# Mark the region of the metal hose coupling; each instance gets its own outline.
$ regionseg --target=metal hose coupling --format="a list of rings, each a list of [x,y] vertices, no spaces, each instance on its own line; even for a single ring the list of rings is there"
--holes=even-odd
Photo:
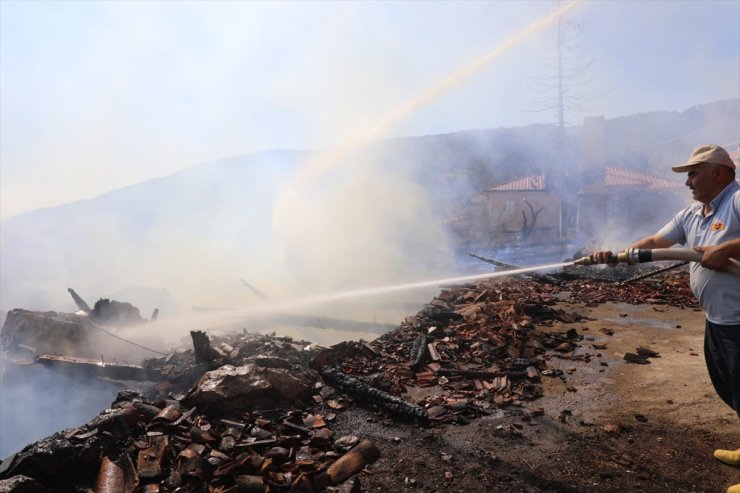
[[[602,263],[609,264],[626,263],[630,265],[641,263],[666,260],[685,261],[700,262],[704,253],[695,251],[692,249],[678,248],[645,249],[629,248],[623,252],[607,257],[606,262],[600,262],[592,255],[580,258],[574,261],[574,265],[582,265],[586,266]],[[724,271],[740,276],[740,261],[733,259],[729,259],[729,263]]]
[[[575,265],[590,266],[588,265],[606,264],[629,263],[627,254],[628,250],[625,250],[625,252],[621,252],[617,254],[612,254],[608,256],[604,262],[601,262],[596,259],[594,255],[586,256],[576,260],[572,263]]]

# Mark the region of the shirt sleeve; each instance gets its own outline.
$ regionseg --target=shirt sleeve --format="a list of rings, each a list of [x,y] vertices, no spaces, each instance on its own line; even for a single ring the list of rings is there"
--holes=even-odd
[[[677,213],[671,221],[658,231],[657,235],[671,242],[671,244],[686,244],[686,236],[683,224],[686,214],[690,213],[687,208]]]

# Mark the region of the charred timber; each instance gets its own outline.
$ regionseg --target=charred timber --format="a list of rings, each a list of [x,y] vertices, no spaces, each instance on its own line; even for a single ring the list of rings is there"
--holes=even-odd
[[[429,356],[428,349],[429,339],[425,334],[420,334],[414,342],[411,352],[410,363],[411,368],[415,370],[420,369],[427,361]]]
[[[79,309],[88,314],[92,311],[88,304],[76,293],[74,289],[68,287],[68,291],[72,297]]]
[[[197,363],[210,363],[222,356],[219,352],[210,345],[210,341],[207,334],[203,331],[190,331],[191,337],[193,342],[195,359]]]
[[[373,387],[361,380],[345,374],[336,368],[324,368],[318,371],[326,381],[335,387],[347,392],[368,403],[373,404],[392,413],[393,415],[416,420],[423,423],[428,422],[428,416],[426,410],[421,407],[410,403],[398,397]]]
[[[35,358],[36,362],[48,368],[65,372],[81,374],[92,377],[103,377],[118,380],[147,381],[151,381],[159,377],[159,375],[152,375],[148,370],[141,366],[135,365],[111,363],[90,359],[51,355],[40,355]]]

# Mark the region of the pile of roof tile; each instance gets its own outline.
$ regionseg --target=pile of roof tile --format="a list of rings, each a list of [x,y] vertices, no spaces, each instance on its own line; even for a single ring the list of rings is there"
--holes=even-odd
[[[576,351],[582,338],[574,329],[563,331],[538,331],[537,326],[552,325],[554,320],[570,323],[583,319],[579,314],[555,308],[557,287],[508,279],[446,289],[416,315],[406,318],[397,330],[383,336],[360,349],[347,350],[348,343],[341,344],[342,350],[329,349],[339,354],[323,360],[319,366],[334,364],[345,374],[361,378],[392,395],[403,395],[413,388],[435,387],[435,391],[413,393],[422,396],[413,403],[424,409],[431,423],[455,422],[464,423],[494,408],[512,405],[520,406],[542,395],[541,375],[564,377],[562,373],[549,368],[548,361],[553,357],[588,361],[595,356],[587,351]]]
[[[39,485],[37,491],[43,491],[40,484],[53,491],[69,491],[92,487],[97,493],[125,491],[208,491],[229,492],[334,491],[331,486],[342,482],[378,458],[378,452],[372,444],[352,436],[341,437],[337,441],[321,416],[294,410],[246,412],[231,419],[212,417],[197,413],[197,408],[183,409],[177,401],[150,403],[134,392],[123,391],[113,406],[85,425],[61,432],[28,447],[16,455],[5,474],[9,476],[24,476]]]
[[[150,370],[158,372],[164,379],[143,395],[133,391],[122,391],[110,408],[82,427],[62,431],[25,448],[0,466],[0,491],[83,491],[92,489],[98,493],[127,492],[207,491],[225,493],[248,492],[272,492],[359,491],[359,481],[352,477],[379,458],[379,451],[372,443],[354,436],[335,437],[329,425],[342,405],[331,399],[333,391],[317,381],[318,375],[304,364],[316,351],[308,343],[255,334],[234,334],[213,338],[213,361],[198,363],[192,349],[146,362]],[[328,402],[320,402],[322,390]]]
[[[397,329],[371,342],[345,342],[326,349],[289,338],[245,333],[206,337],[203,333],[192,333],[195,348],[148,361],[143,366],[160,380],[145,393],[122,392],[111,408],[81,427],[61,432],[25,448],[0,467],[0,483],[10,491],[65,491],[127,492],[208,491],[221,493],[303,491],[361,491],[355,475],[380,455],[374,444],[350,435],[335,440],[329,424],[353,403],[373,405],[396,418],[414,418],[426,424],[465,423],[496,408],[515,406],[524,408],[525,415],[537,416],[543,410],[529,403],[542,395],[541,377],[567,378],[552,362],[554,358],[587,362],[600,357],[598,344],[579,344],[585,338],[573,328],[541,330],[557,321],[568,324],[584,319],[580,314],[555,307],[567,295],[571,301],[592,304],[608,301],[666,303],[681,306],[695,306],[686,278],[680,273],[663,277],[658,291],[652,283],[640,282],[627,286],[572,279],[560,286],[506,278],[447,288],[416,315],[406,318]]]
[[[601,282],[593,280],[575,280],[567,281],[562,289],[571,293],[569,301],[585,304],[591,306],[607,302],[620,302],[634,304],[665,304],[685,308],[697,308],[698,304],[690,288],[688,273],[679,271],[648,280],[626,284],[614,282]]]

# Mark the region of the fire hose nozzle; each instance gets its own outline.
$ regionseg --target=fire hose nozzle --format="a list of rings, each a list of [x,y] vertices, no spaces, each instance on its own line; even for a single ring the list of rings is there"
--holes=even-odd
[[[628,254],[629,250],[625,250],[625,252],[621,252],[615,255],[613,254],[608,256],[605,262],[601,262],[596,259],[594,255],[586,256],[574,261],[574,265],[581,265],[585,266],[601,264],[631,263]]]

